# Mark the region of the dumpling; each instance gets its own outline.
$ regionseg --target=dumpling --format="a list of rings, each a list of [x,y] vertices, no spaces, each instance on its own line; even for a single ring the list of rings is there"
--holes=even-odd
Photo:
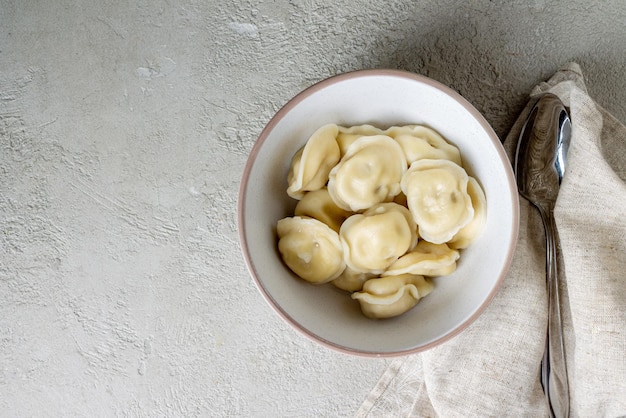
[[[410,248],[415,238],[415,230],[404,214],[399,210],[385,210],[379,213],[374,206],[373,210],[369,210],[361,214],[352,215],[342,224],[339,235],[343,248],[346,265],[355,272],[379,274],[384,271]]]
[[[295,216],[282,219],[277,222],[278,249],[286,265],[299,277],[309,282],[317,284],[328,282],[335,279],[343,272],[345,265],[342,246],[339,240],[338,234],[322,222],[315,219]]]
[[[370,318],[377,319],[390,318],[403,314],[412,308],[418,303],[420,299],[429,294],[433,289],[432,283],[420,275],[404,274],[402,275],[376,278],[366,281],[361,292],[356,292],[351,295],[352,298],[359,301],[361,309],[364,315]]]
[[[467,191],[468,175],[462,167],[448,160],[433,160],[427,159],[415,161],[403,177],[401,184],[402,190],[407,197],[408,207],[418,226],[420,236],[426,240],[436,244],[447,242],[474,218],[474,212],[471,199]]]
[[[349,292],[353,292],[362,290],[363,284],[368,280],[376,276],[374,274],[368,273],[357,272],[347,267],[346,268],[339,277],[329,282],[338,288]]]
[[[387,213],[393,211],[397,212],[404,216],[408,224],[411,231],[411,243],[408,250],[412,250],[416,246],[418,239],[418,231],[417,226],[410,212],[407,207],[395,202],[388,202],[384,203],[380,203],[371,207],[362,214],[368,216],[376,214],[380,214]]]
[[[338,207],[331,198],[326,187],[318,190],[306,193],[298,203],[295,208],[294,215],[299,216],[305,216],[314,218],[324,223],[339,233],[340,225],[353,213],[345,210]]]
[[[375,136],[363,136],[355,140],[348,148],[347,152],[329,174],[328,189],[331,197],[340,208],[356,212],[370,207],[378,203],[392,200],[400,191],[400,181],[407,168],[406,159],[400,145],[388,136],[377,135]]]
[[[365,124],[363,125],[348,127],[339,126],[336,140],[340,148],[341,154],[342,156],[346,154],[348,147],[357,139],[362,136],[368,136],[379,135],[384,134],[382,130],[371,125]]]
[[[467,190],[471,199],[474,212],[474,218],[456,234],[448,244],[451,248],[458,249],[463,249],[468,247],[474,239],[478,237],[482,231],[486,222],[487,216],[487,204],[484,192],[475,178],[469,176]]]
[[[295,154],[291,162],[290,170],[288,176],[288,183],[287,194],[294,199],[301,199],[306,191],[312,191],[317,190],[325,186],[328,180],[329,173],[340,159],[340,151],[336,139],[338,128],[336,124],[329,124],[318,129],[308,140],[304,147]]]
[[[462,164],[460,152],[458,148],[445,140],[442,136],[432,129],[421,125],[406,125],[408,126],[392,127],[385,131],[385,134],[396,140],[401,146],[406,156],[409,165],[415,161],[422,159],[446,159],[452,161],[461,166]]]
[[[444,276],[450,274],[456,270],[456,262],[460,256],[459,252],[450,248],[445,243],[439,244],[434,244],[422,239],[417,245],[413,251],[409,252],[401,257],[388,268],[383,274],[383,276],[392,276],[409,273],[411,274],[429,276]]]

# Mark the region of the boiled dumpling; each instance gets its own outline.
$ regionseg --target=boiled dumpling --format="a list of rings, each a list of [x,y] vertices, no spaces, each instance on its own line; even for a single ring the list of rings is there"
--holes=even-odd
[[[487,204],[485,194],[475,178],[469,177],[467,190],[472,202],[474,213],[472,221],[462,228],[448,243],[451,248],[458,249],[463,249],[468,247],[475,238],[479,236],[483,229],[487,218]]]
[[[341,151],[341,156],[345,155],[349,146],[357,139],[362,136],[368,136],[379,135],[384,134],[382,130],[371,125],[366,124],[362,125],[348,127],[338,126],[338,133],[336,139]]]
[[[390,212],[394,211],[399,213],[404,216],[409,226],[411,233],[411,243],[408,250],[412,250],[416,245],[418,241],[418,231],[417,226],[410,212],[407,207],[395,202],[388,202],[386,203],[380,203],[371,207],[363,213],[366,216],[377,214],[381,214]]]
[[[337,205],[343,209],[355,212],[366,209],[378,203],[392,200],[400,191],[400,181],[407,168],[406,159],[402,150],[398,143],[389,137],[381,135],[363,136],[355,140],[348,148],[347,152],[336,166],[330,171],[328,186],[329,193]]]
[[[288,177],[288,187],[287,192],[289,196],[295,199],[301,199],[306,191],[312,191],[320,189],[326,185],[330,171],[336,165],[340,158],[340,151],[336,139],[338,128],[336,124],[330,124],[322,127],[313,133],[303,148],[298,151],[293,157]]]
[[[416,236],[414,227],[400,210],[384,210],[379,212],[376,207],[361,214],[352,215],[342,225],[340,231],[340,240],[343,246],[346,265],[351,269],[357,272],[379,274],[386,270],[389,266],[410,249]]]
[[[450,248],[445,243],[439,244],[434,244],[424,240],[421,240],[413,251],[409,252],[401,257],[388,268],[383,274],[383,276],[391,276],[408,273],[417,275],[432,276],[442,276],[450,274],[456,270],[456,262],[459,258],[459,252]]]
[[[370,273],[357,272],[347,267],[346,268],[339,277],[329,282],[334,285],[338,288],[347,291],[351,292],[360,291],[366,281],[376,276]]]
[[[341,224],[353,213],[345,210],[338,207],[331,198],[326,187],[322,189],[306,193],[300,201],[296,205],[294,213],[297,216],[305,216],[314,218],[324,223],[337,232],[339,231]]]
[[[278,249],[286,265],[299,277],[311,283],[325,283],[335,279],[343,272],[345,265],[342,246],[337,233],[320,221],[315,219],[295,216],[282,219],[277,222]]]
[[[353,293],[352,298],[359,301],[363,314],[368,317],[378,319],[394,317],[403,314],[415,306],[421,298],[429,294],[433,290],[433,285],[421,275],[404,274],[403,275],[391,276],[371,279],[366,281],[361,292]]]
[[[406,156],[409,165],[415,161],[422,159],[447,159],[461,166],[461,158],[459,149],[445,140],[442,136],[432,129],[421,125],[393,126],[384,133],[396,140],[401,146]]]
[[[474,213],[471,199],[467,191],[468,175],[462,167],[448,160],[428,160],[416,160],[402,178],[402,190],[407,197],[408,206],[419,228],[420,236],[426,240],[437,244],[447,242],[462,228],[472,220]]]

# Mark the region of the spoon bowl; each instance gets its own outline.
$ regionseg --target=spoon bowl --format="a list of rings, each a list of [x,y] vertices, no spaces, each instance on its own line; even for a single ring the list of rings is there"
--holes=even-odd
[[[531,111],[520,136],[515,159],[515,173],[520,194],[536,206],[541,206],[540,210],[553,210],[556,202],[561,181],[566,170],[567,158],[571,135],[571,122],[567,111],[560,99],[553,94],[546,94],[539,99]]]

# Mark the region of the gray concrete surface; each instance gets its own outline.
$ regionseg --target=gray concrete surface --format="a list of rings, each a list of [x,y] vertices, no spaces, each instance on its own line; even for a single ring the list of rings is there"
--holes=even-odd
[[[231,2],[184,0],[71,2],[66,0],[0,0],[0,416],[299,416],[352,416],[389,361],[354,358],[318,347],[285,326],[262,299],[249,278],[237,245],[236,208],[238,185],[247,154],[264,124],[281,105],[303,88],[330,75],[362,68],[400,68],[430,76],[456,89],[485,114],[499,135],[504,138],[532,87],[570,60],[581,64],[593,97],[622,121],[626,121],[626,4],[622,1],[537,1],[277,0]]]

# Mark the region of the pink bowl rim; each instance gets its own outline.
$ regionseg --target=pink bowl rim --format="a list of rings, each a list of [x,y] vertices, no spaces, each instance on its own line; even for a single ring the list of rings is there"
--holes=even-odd
[[[298,103],[317,92],[333,84],[356,78],[369,77],[398,77],[426,84],[439,90],[452,98],[464,107],[479,123],[490,138],[502,161],[510,161],[500,140],[492,127],[478,110],[460,94],[451,88],[437,81],[425,76],[403,70],[389,69],[362,69],[335,75],[320,81],[303,90],[283,105],[262,130],[250,152],[244,168],[240,185],[237,205],[238,231],[241,251],[249,273],[263,297],[273,310],[294,329],[311,340],[333,350],[346,354],[374,358],[388,358],[408,355],[426,351],[455,337],[469,327],[488,307],[500,288],[509,271],[517,243],[519,232],[519,193],[512,193],[512,220],[513,224],[512,239],[507,252],[506,261],[496,283],[487,297],[472,315],[457,327],[441,337],[427,344],[397,351],[381,352],[366,351],[348,347],[327,340],[308,330],[283,310],[264,287],[257,274],[250,256],[245,234],[245,199],[250,173],[259,152],[270,133],[275,127]],[[508,164],[507,179],[511,190],[518,190],[512,168]]]

